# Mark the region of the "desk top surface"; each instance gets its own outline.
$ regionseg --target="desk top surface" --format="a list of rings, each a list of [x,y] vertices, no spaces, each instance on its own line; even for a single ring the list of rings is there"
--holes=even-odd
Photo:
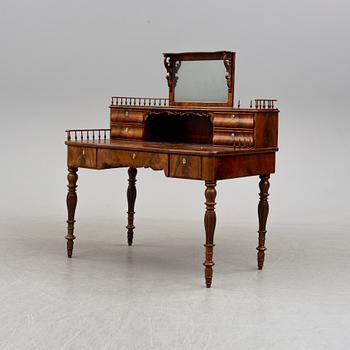
[[[86,147],[102,148],[118,150],[126,150],[150,152],[158,153],[189,154],[201,156],[220,156],[263,153],[278,151],[278,148],[250,149],[242,149],[238,148],[221,146],[206,144],[173,143],[159,142],[153,142],[137,140],[111,139],[105,140],[76,140],[66,141],[65,144],[69,146]]]

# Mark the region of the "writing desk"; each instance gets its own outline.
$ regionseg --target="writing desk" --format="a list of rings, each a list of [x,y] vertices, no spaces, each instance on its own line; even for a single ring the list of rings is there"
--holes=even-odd
[[[260,198],[258,206],[259,230],[257,253],[258,269],[264,268],[266,224],[269,209],[268,200],[269,180],[270,174],[275,172],[275,154],[278,150],[277,144],[278,111],[274,106],[274,100],[256,100],[246,109],[210,104],[204,106],[187,103],[176,105],[163,98],[113,97],[110,109],[110,129],[67,130],[67,142],[68,183],[67,206],[68,210],[67,247],[68,257],[72,257],[73,250],[75,213],[77,198],[76,190],[78,177],[77,172],[79,168],[98,169],[98,170],[124,167],[128,168],[128,186],[127,190],[128,210],[127,239],[130,246],[133,242],[137,168],[143,167],[155,170],[163,170],[166,177],[200,180],[204,182],[205,208],[204,222],[205,232],[205,279],[207,288],[211,286],[214,262],[213,258],[214,234],[216,222],[215,205],[217,180],[259,175]],[[176,76],[172,75],[170,86],[174,83]]]

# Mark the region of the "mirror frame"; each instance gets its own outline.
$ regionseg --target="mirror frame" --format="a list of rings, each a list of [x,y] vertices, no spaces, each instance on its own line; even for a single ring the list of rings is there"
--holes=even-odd
[[[227,51],[218,51],[214,52],[194,52],[172,53],[163,53],[164,59],[164,65],[167,71],[167,75],[166,77],[169,89],[169,106],[194,106],[201,107],[199,106],[211,107],[209,106],[218,107],[233,107],[234,95],[235,62],[235,52]],[[226,102],[211,102],[189,101],[175,101],[175,89],[178,78],[177,73],[182,61],[200,61],[203,60],[222,60],[226,70],[227,98]]]

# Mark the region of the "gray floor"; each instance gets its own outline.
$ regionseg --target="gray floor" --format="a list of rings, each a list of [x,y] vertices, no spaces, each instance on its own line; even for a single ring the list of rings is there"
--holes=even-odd
[[[256,227],[252,224],[241,224],[233,227],[218,224],[216,233],[215,265],[213,287],[209,290],[204,287],[202,263],[203,257],[203,235],[202,222],[155,222],[151,219],[138,219],[134,247],[125,245],[125,218],[97,219],[79,218],[74,258],[69,260],[65,257],[64,224],[56,219],[18,219],[14,221],[9,218],[1,220],[0,267],[0,349],[243,349],[348,349],[350,345],[350,301],[349,226],[286,226],[270,225],[265,271],[257,271],[255,265]]]

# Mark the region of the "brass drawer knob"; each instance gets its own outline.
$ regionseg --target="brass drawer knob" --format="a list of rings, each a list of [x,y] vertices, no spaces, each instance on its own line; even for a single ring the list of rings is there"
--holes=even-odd
[[[81,152],[81,153],[84,158],[85,154],[85,149],[83,148],[82,147]]]
[[[128,133],[128,127],[127,127],[125,128],[124,129],[125,133]]]
[[[127,111],[126,109],[124,112],[125,117],[128,117],[129,113],[128,109]]]
[[[132,153],[132,159],[135,160],[136,158],[136,153]]]
[[[231,115],[231,118],[235,118],[236,116],[235,115]]]
[[[185,165],[187,164],[187,162],[186,158],[183,158],[182,160],[182,164]]]

